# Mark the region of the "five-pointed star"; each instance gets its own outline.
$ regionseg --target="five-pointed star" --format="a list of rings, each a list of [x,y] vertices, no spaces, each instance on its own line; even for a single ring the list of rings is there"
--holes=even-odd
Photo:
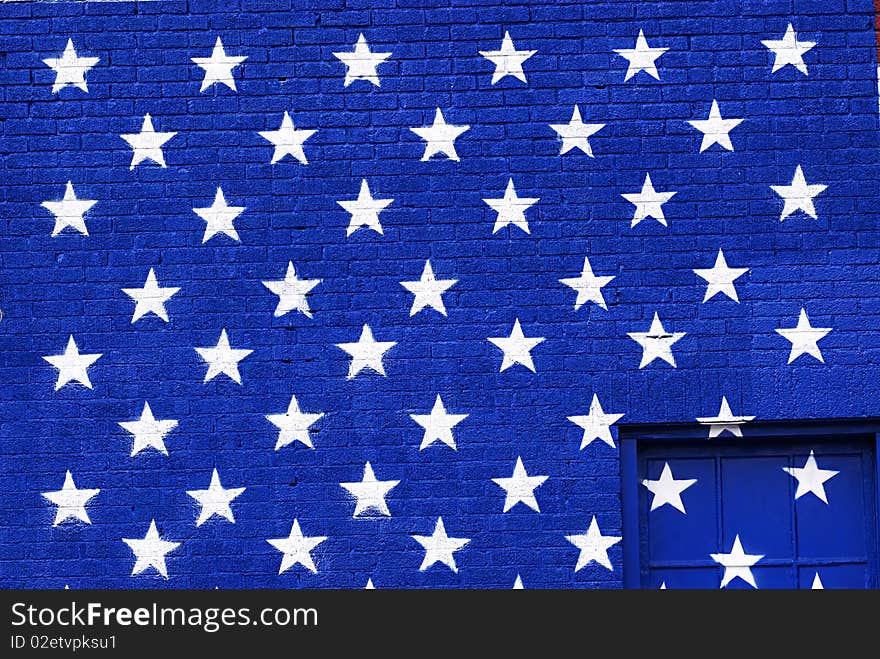
[[[758,588],[750,568],[764,557],[764,555],[753,555],[745,554],[738,534],[737,533],[730,553],[710,554],[711,558],[725,568],[720,587],[723,588],[733,580],[738,577],[742,579],[754,588]]]
[[[672,345],[685,336],[686,332],[667,333],[660,320],[657,312],[655,312],[648,332],[631,332],[627,334],[644,349],[639,368],[644,368],[656,359],[661,359],[676,368],[676,364],[672,351]]]
[[[220,37],[217,37],[212,53],[210,57],[195,57],[190,59],[206,72],[199,92],[203,92],[216,83],[222,83],[232,90],[237,91],[232,69],[236,67],[246,60],[248,56],[227,56]]]
[[[53,527],[71,518],[92,524],[85,508],[86,503],[100,492],[100,489],[78,489],[69,470],[67,469],[64,482],[61,490],[41,493],[43,497],[57,506]]]
[[[664,226],[668,226],[661,206],[667,202],[677,193],[676,191],[659,193],[654,189],[650,175],[647,173],[640,193],[624,193],[620,195],[636,206],[630,227],[634,227],[644,220],[651,217]]]
[[[478,51],[481,56],[491,61],[496,67],[491,81],[493,85],[505,77],[509,75],[523,82],[527,82],[522,66],[525,61],[537,53],[537,50],[525,50],[519,51],[515,49],[513,42],[508,32],[506,30],[499,50],[491,51]]]
[[[415,414],[409,415],[417,424],[424,428],[424,433],[419,450],[423,450],[435,442],[439,441],[457,451],[456,443],[451,429],[470,415],[466,414],[448,414],[440,396],[438,393],[430,414]]]
[[[352,215],[345,235],[350,236],[361,227],[367,227],[383,236],[383,230],[379,220],[379,213],[389,206],[394,199],[373,199],[367,180],[363,178],[358,195],[355,200],[341,200],[336,203]]]
[[[123,134],[119,136],[128,143],[133,150],[132,160],[130,166],[130,171],[142,162],[148,160],[152,161],[164,168],[166,167],[162,147],[165,143],[177,134],[176,132],[156,132],[154,128],[150,114],[144,116],[141,132],[137,134]]]
[[[701,424],[709,426],[708,438],[713,439],[727,432],[737,437],[742,437],[742,430],[740,426],[753,420],[755,416],[734,416],[727,401],[725,396],[723,396],[717,417],[704,417],[695,419]]]
[[[806,41],[798,41],[793,25],[789,22],[784,37],[780,40],[764,40],[760,42],[774,54],[774,61],[771,73],[774,73],[788,65],[792,65],[804,75],[808,75],[807,67],[803,59],[803,55],[815,46],[816,42]]]
[[[405,281],[399,283],[415,296],[410,311],[410,316],[413,316],[424,308],[429,307],[435,310],[444,316],[448,315],[441,295],[459,281],[455,279],[436,280],[430,261],[426,260],[424,268],[419,281]]]
[[[674,479],[671,469],[667,461],[664,466],[659,479],[655,480],[644,479],[642,483],[653,495],[650,511],[668,504],[686,515],[686,510],[681,497],[682,492],[696,483],[698,479]]]
[[[208,489],[200,490],[188,490],[187,494],[198,502],[201,507],[200,513],[196,521],[196,527],[200,526],[211,517],[215,515],[222,517],[231,522],[236,523],[229,503],[244,492],[246,488],[223,488],[216,468],[214,468]]]
[[[505,490],[506,495],[503,512],[507,512],[517,504],[521,502],[536,512],[540,512],[539,506],[535,497],[534,490],[545,482],[549,476],[529,476],[525,469],[521,457],[518,457],[511,477],[501,478],[493,478],[492,481]]]
[[[593,302],[603,309],[607,310],[607,306],[602,293],[601,289],[615,278],[614,276],[598,276],[594,275],[591,265],[585,256],[581,276],[573,278],[565,278],[558,280],[563,284],[571,288],[577,292],[574,308],[576,311],[587,302]]]
[[[88,92],[85,76],[86,72],[98,63],[99,57],[78,57],[71,39],[69,39],[61,57],[43,59],[44,63],[55,71],[56,76],[52,89],[52,93],[57,93],[68,85],[76,87],[84,92]]]
[[[304,280],[298,278],[293,264],[289,261],[284,280],[263,281],[262,283],[266,288],[279,297],[278,303],[273,315],[277,317],[283,316],[291,311],[299,311],[307,317],[312,318],[307,296],[314,287],[321,283],[321,279]]]
[[[707,287],[703,300],[704,304],[718,293],[724,294],[730,299],[738,303],[739,299],[733,282],[747,272],[750,268],[732,268],[728,267],[723,251],[719,249],[714,266],[706,269],[693,269],[695,274],[707,282]]]
[[[279,575],[298,563],[312,572],[317,574],[317,569],[310,553],[316,546],[327,540],[327,536],[304,536],[301,531],[298,519],[294,519],[290,534],[287,538],[267,539],[268,543],[283,553]]]
[[[216,234],[222,233],[236,241],[240,242],[240,238],[233,224],[234,220],[244,211],[245,207],[228,206],[223,191],[219,186],[216,192],[215,198],[211,206],[202,208],[194,208],[193,211],[207,223],[202,240],[203,244]]]
[[[318,131],[314,129],[296,129],[288,112],[285,112],[279,130],[269,131],[260,131],[259,135],[274,145],[273,155],[270,164],[274,164],[280,161],[287,155],[291,155],[303,164],[309,164],[303,149],[303,143]]]
[[[387,493],[399,484],[399,480],[377,481],[370,462],[366,462],[364,469],[362,481],[341,483],[340,486],[345,489],[357,499],[353,517],[357,517],[371,510],[386,516],[392,515],[385,500]]]
[[[601,440],[612,448],[616,447],[611,432],[610,426],[617,422],[624,414],[605,413],[596,394],[594,393],[588,415],[574,416],[567,417],[568,420],[582,428],[584,432],[581,442],[580,450],[584,449],[597,439]]]
[[[811,589],[815,590],[820,589],[824,589],[823,581],[822,582],[818,572],[816,572],[811,587]]]
[[[136,561],[132,571],[132,576],[140,573],[153,566],[163,577],[168,577],[165,560],[165,555],[178,547],[181,543],[162,540],[156,528],[155,520],[151,520],[148,531],[143,539],[122,539],[130,548],[135,555]]]
[[[594,515],[586,533],[577,535],[569,535],[565,538],[580,550],[579,556],[575,568],[575,573],[594,561],[610,570],[613,570],[607,551],[612,546],[620,541],[622,537],[612,536],[603,536],[600,530]]]
[[[454,143],[459,136],[469,129],[469,125],[457,125],[447,124],[441,110],[437,107],[432,126],[416,127],[410,128],[411,131],[426,141],[425,151],[420,161],[426,161],[436,154],[443,154],[453,161],[460,161],[456,151]]]
[[[614,49],[614,52],[620,55],[628,60],[628,68],[626,72],[624,81],[627,81],[639,72],[644,71],[652,77],[658,80],[660,79],[656,66],[656,60],[669,49],[657,47],[653,48],[649,46],[642,30],[640,29],[634,48],[630,49]]]
[[[238,363],[254,351],[247,349],[231,349],[225,328],[223,329],[215,347],[194,348],[196,351],[209,366],[203,381],[208,382],[221,373],[225,374],[235,382],[241,385],[241,378],[238,367]]]
[[[92,390],[92,385],[88,376],[87,369],[102,356],[102,353],[86,354],[81,354],[72,335],[70,336],[64,353],[59,355],[43,356],[43,359],[59,370],[55,387],[55,391],[70,382],[75,381]]]
[[[503,357],[499,373],[516,364],[521,364],[531,371],[536,373],[530,351],[546,339],[542,337],[525,337],[521,328],[520,322],[517,317],[509,337],[490,337],[486,339],[503,351]]]
[[[429,536],[414,535],[410,536],[419,543],[425,549],[425,554],[419,570],[424,571],[434,564],[439,562],[444,564],[454,572],[459,572],[453,554],[470,542],[470,538],[462,538],[448,537],[442,518],[438,516],[433,534]]]
[[[363,34],[359,34],[354,50],[350,52],[336,52],[332,54],[346,65],[345,88],[357,80],[365,80],[378,87],[381,85],[377,70],[377,66],[387,60],[393,54],[389,52],[371,52],[368,44]]]
[[[148,447],[152,447],[164,454],[169,455],[164,442],[164,437],[179,424],[177,420],[156,420],[147,401],[145,403],[140,417],[137,421],[118,422],[122,428],[133,435],[133,444],[130,455],[134,456]]]
[[[275,447],[275,451],[296,441],[303,443],[307,448],[314,448],[309,431],[311,426],[324,416],[324,413],[305,413],[301,411],[296,397],[292,394],[287,411],[282,414],[267,415],[266,419],[279,429],[279,433]]]
[[[818,218],[813,199],[828,187],[823,184],[814,184],[808,185],[800,165],[797,165],[791,185],[770,185],[771,189],[784,199],[784,206],[781,212],[780,221],[784,221],[787,217],[800,210],[814,219]]]
[[[385,353],[398,343],[396,342],[381,342],[375,341],[370,327],[365,324],[357,342],[336,344],[336,346],[351,356],[347,379],[352,379],[364,369],[370,369],[383,376],[386,375],[382,359]]]
[[[559,136],[562,140],[560,155],[562,155],[573,149],[579,149],[584,153],[590,157],[594,157],[591,146],[588,140],[591,136],[606,126],[603,124],[585,124],[583,123],[579,107],[575,105],[570,123],[564,124],[550,124],[550,126]]]
[[[708,118],[704,120],[689,120],[688,123],[703,134],[700,149],[701,153],[716,143],[728,151],[734,151],[729,132],[741,123],[744,119],[723,119],[721,115],[717,101],[713,99]]]
[[[803,467],[799,468],[795,467],[783,467],[783,470],[797,480],[797,488],[795,494],[795,500],[808,493],[812,493],[827,505],[829,503],[825,492],[824,483],[837,475],[839,471],[823,469],[818,468],[812,449]]]
[[[169,319],[164,304],[174,295],[180,291],[180,287],[159,287],[157,279],[153,268],[150,268],[144,286],[140,288],[124,288],[120,290],[136,301],[136,305],[131,322],[132,324],[147,314],[153,313],[167,323]]]
[[[513,224],[529,235],[530,231],[525,215],[525,211],[537,202],[541,198],[521,198],[517,195],[512,178],[510,177],[503,197],[499,199],[483,199],[497,214],[493,230],[493,234],[498,232],[501,228]]]
[[[61,201],[50,201],[42,202],[41,206],[53,214],[55,218],[55,223],[51,236],[56,237],[65,227],[70,227],[84,235],[89,235],[85,224],[84,215],[90,208],[96,204],[97,200],[82,200],[77,198],[71,181],[67,181],[64,195]]]
[[[817,343],[833,329],[812,327],[804,308],[801,308],[797,325],[793,328],[781,328],[774,330],[792,343],[787,364],[792,363],[799,355],[808,354],[824,364],[824,358]]]

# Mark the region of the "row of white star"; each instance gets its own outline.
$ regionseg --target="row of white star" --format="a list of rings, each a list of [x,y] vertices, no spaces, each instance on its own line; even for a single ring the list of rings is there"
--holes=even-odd
[[[364,325],[357,342],[334,344],[351,356],[347,379],[352,379],[365,369],[386,376],[382,357],[398,343],[394,341],[375,341],[370,325]],[[672,346],[685,336],[685,332],[666,332],[656,312],[647,332],[631,332],[627,335],[639,344],[643,350],[639,369],[644,368],[658,359],[676,367]],[[223,373],[238,384],[242,384],[238,363],[254,351],[249,349],[232,349],[226,331],[222,329],[216,347],[193,348],[209,366],[203,381],[209,381]],[[87,369],[101,357],[103,353],[81,354],[72,334],[63,354],[42,356],[58,370],[55,391],[73,381],[92,389]],[[517,318],[510,335],[506,337],[488,337],[488,341],[500,349],[503,355],[499,373],[518,364],[536,373],[530,350],[545,341],[545,337],[526,337]],[[824,364],[824,358],[817,343],[830,332],[833,328],[812,327],[805,310],[801,309],[797,325],[792,328],[780,328],[775,330],[792,344],[788,360],[789,364],[802,355],[810,355]]]
[[[363,34],[360,34],[352,51],[332,53],[346,66],[344,88],[356,81],[366,81],[377,87],[381,86],[377,67],[391,58],[393,52],[372,52]],[[69,85],[88,93],[86,73],[101,60],[97,57],[82,57],[77,55],[72,39],[68,39],[66,47],[61,56],[42,60],[57,74],[51,91],[56,94]],[[219,83],[237,92],[233,70],[246,60],[247,56],[226,54],[221,38],[217,38],[210,57],[195,57],[191,60],[205,72],[199,92],[204,92]],[[506,30],[499,49],[477,52],[495,66],[491,81],[492,86],[509,76],[527,84],[523,63],[536,54],[538,50],[517,50],[509,33]],[[815,42],[798,40],[794,27],[789,23],[784,36],[778,40],[762,40],[761,42],[774,56],[771,74],[789,65],[808,76],[808,70],[802,56],[816,46]],[[639,30],[635,45],[629,49],[614,49],[615,53],[627,60],[628,67],[623,81],[628,81],[641,71],[657,80],[661,79],[655,62],[670,48],[649,46],[643,31]]]
[[[666,462],[658,480],[643,479],[642,483],[653,495],[650,510],[653,511],[667,504],[683,513],[687,514],[681,495],[687,489],[697,483],[699,479],[676,479],[668,462]],[[794,497],[795,501],[810,492],[825,504],[829,504],[824,483],[840,473],[834,470],[820,469],[812,450],[802,467],[783,467],[782,470],[797,480],[798,484]]]
[[[351,215],[346,232],[348,238],[362,227],[384,235],[379,216],[395,199],[390,198],[380,199],[374,198],[366,179],[362,179],[358,197],[353,200],[340,200],[336,202]],[[801,165],[797,165],[790,185],[772,185],[768,186],[785,202],[779,217],[780,221],[799,211],[814,219],[819,219],[813,199],[828,187],[823,184],[807,184]],[[68,227],[84,235],[89,235],[84,216],[98,201],[77,198],[72,182],[68,180],[62,200],[58,201],[45,201],[40,205],[54,216],[55,222],[51,235],[55,237]],[[513,225],[529,235],[530,229],[525,213],[541,198],[519,197],[511,176],[508,182],[503,196],[499,198],[483,198],[484,202],[496,213],[493,234],[505,227]],[[247,209],[243,206],[229,206],[222,189],[218,186],[212,206],[192,209],[206,224],[202,243],[221,233],[238,242],[240,238],[233,222]],[[662,206],[678,193],[674,191],[660,192],[656,190],[648,172],[640,191],[636,193],[624,193],[620,195],[635,207],[631,222],[631,228],[648,219],[654,219],[664,226],[668,226]]]

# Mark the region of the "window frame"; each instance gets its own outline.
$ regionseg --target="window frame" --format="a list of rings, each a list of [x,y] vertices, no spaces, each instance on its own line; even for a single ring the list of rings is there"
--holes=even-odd
[[[714,440],[707,439],[707,426],[694,423],[684,424],[617,424],[621,477],[623,568],[623,589],[641,589],[641,572],[639,502],[638,446],[642,443],[696,441],[710,442],[783,441],[801,442],[810,437],[842,436],[848,439],[873,440],[874,457],[873,538],[873,555],[869,556],[869,588],[880,589],[880,571],[878,553],[880,546],[880,419],[818,419],[799,421],[751,422],[743,425],[743,439],[725,434]]]

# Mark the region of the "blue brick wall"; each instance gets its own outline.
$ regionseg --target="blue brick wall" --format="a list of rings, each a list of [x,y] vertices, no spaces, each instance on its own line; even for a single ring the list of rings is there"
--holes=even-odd
[[[510,587],[518,573],[527,587],[620,587],[621,546],[610,549],[613,572],[594,563],[576,572],[577,550],[564,537],[585,532],[594,514],[604,534],[621,536],[619,453],[598,441],[580,451],[581,430],[566,418],[587,413],[593,393],[625,423],[689,422],[715,413],[724,395],[735,412],[768,420],[880,416],[880,276],[877,199],[880,186],[873,3],[869,0],[570,1],[426,0],[195,1],[145,3],[4,3],[0,8],[0,445],[0,585],[7,587],[362,587],[369,577],[379,587]],[[352,519],[352,504],[338,483],[358,480],[368,459],[380,478],[402,481],[388,496],[389,518]],[[197,511],[185,490],[205,488],[216,466],[226,487],[248,488],[233,504],[236,523],[193,524]],[[289,260],[306,279],[322,279],[309,298],[313,315],[272,316],[277,300],[260,282],[282,278]],[[381,341],[398,342],[385,358],[387,377],[365,374],[347,380],[348,357],[333,344],[355,341],[366,323]],[[59,489],[68,468],[80,486],[102,489],[88,507],[92,523],[52,525],[54,510],[40,493]],[[130,577],[134,557],[120,538],[142,538],[151,519],[179,548],[168,555],[168,580],[151,571]],[[276,429],[264,416],[284,412],[293,393],[307,412],[325,412],[314,433],[314,451],[296,443],[275,452]],[[329,537],[316,551],[317,575],[297,567],[278,575],[279,554],[265,539],[286,537],[295,517],[306,535]],[[158,418],[180,420],[166,440],[168,456],[150,450],[130,457],[131,437],[117,424],[137,419],[146,400]],[[205,366],[193,347],[213,346],[224,327],[234,347],[254,350],[241,364],[242,386],[222,377],[203,383]],[[450,412],[470,415],[455,428],[457,451],[439,444],[419,451],[422,432],[409,415],[428,413],[438,392]],[[61,353],[71,334],[82,352],[104,354],[89,370],[94,389],[71,385],[53,391],[57,372],[42,357]],[[440,565],[419,572],[423,552],[411,535],[429,535],[439,514],[450,535],[472,539],[456,556],[457,574]],[[626,333],[646,331],[656,310],[668,331],[688,332],[674,347],[677,369],[658,361],[640,370],[641,349]],[[439,106],[449,123],[471,126],[456,142],[460,162],[437,157],[423,163],[424,142],[409,129],[429,124]],[[417,280],[427,258],[438,277],[459,280],[444,296],[447,318],[429,309],[410,317],[411,296],[398,282]],[[167,304],[169,323],[152,316],[131,323],[133,303],[120,289],[140,287],[152,267],[163,285],[182,289]],[[361,80],[344,88],[345,67],[332,53],[351,50],[362,32],[373,50],[394,53],[379,69],[381,88]],[[490,479],[509,476],[518,455],[530,473],[549,477],[536,491],[540,514],[521,505],[502,514],[503,492]],[[381,216],[384,236],[363,228],[346,238],[349,216],[336,201],[354,199],[365,177],[375,197],[395,200]],[[799,213],[779,222],[782,202],[769,186],[788,185],[798,164],[810,182],[829,186],[815,201],[818,220]],[[318,130],[304,145],[309,163],[270,162],[272,147],[257,132],[277,129],[285,111],[299,128]],[[138,132],[148,112],[159,130],[178,133],[164,148],[166,169],[149,162],[130,170],[131,150],[119,135]],[[52,238],[52,216],[40,204],[60,200],[69,179],[81,199],[98,200],[86,217],[89,236],[67,230]],[[794,326],[803,306],[814,326],[834,328],[821,343],[825,364],[807,357],[786,364],[790,345],[775,329]],[[70,86],[53,95],[54,73],[41,60],[59,56],[70,38],[80,55],[101,58],[87,74],[88,93]],[[531,234],[510,227],[492,234],[495,214],[482,200],[501,196],[510,177],[520,196],[541,198],[527,213]],[[191,209],[209,206],[219,185],[230,204],[247,208],[236,221],[240,244],[221,235],[203,244],[204,223]],[[207,57],[219,35],[228,53],[249,58],[235,70],[237,93],[219,84],[201,94],[202,71],[190,58]],[[536,373],[517,366],[499,373],[501,354],[486,338],[507,336],[517,317],[526,335],[547,338],[532,351]],[[719,296],[703,304],[705,284],[692,270],[711,266],[720,247],[731,266],[751,268],[736,284],[740,303]],[[760,40],[781,38],[788,24],[817,46],[805,55],[808,76],[788,67],[771,74],[773,57]],[[730,135],[736,150],[699,150],[700,134],[686,122],[705,118],[714,98],[725,116],[745,119]],[[658,190],[678,192],[664,207],[668,227],[649,219],[631,228],[633,207],[620,194],[637,192],[648,172]],[[560,141],[548,124],[566,124],[576,103],[586,122],[607,124],[590,140],[595,157],[560,153]],[[506,30],[518,48],[538,51],[523,65],[527,83],[508,77],[491,85],[493,65],[477,52],[497,49]],[[589,303],[574,311],[574,292],[557,280],[578,275],[586,255],[597,274],[616,276],[604,289],[608,310]],[[641,73],[624,82],[627,62],[613,50],[632,47],[640,28],[652,46],[670,49],[657,61],[660,81]]]

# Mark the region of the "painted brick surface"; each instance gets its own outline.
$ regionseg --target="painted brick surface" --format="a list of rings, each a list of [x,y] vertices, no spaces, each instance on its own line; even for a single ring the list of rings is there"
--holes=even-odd
[[[593,395],[623,423],[692,422],[715,414],[724,395],[735,413],[770,420],[880,416],[880,299],[877,90],[873,3],[868,0],[605,2],[466,0],[204,1],[145,3],[4,3],[0,8],[0,454],[0,585],[7,587],[364,587],[510,587],[519,574],[526,587],[620,587],[621,545],[608,549],[612,571],[595,562],[575,571],[579,551],[565,536],[585,533],[594,515],[603,535],[621,536],[619,452],[597,438],[581,450],[583,431],[567,417],[588,415]],[[360,482],[367,460],[380,481],[401,481],[386,496],[390,515],[353,516],[356,503],[340,483]],[[41,493],[59,490],[69,469],[78,487],[101,489],[86,505],[91,524],[70,519],[53,527],[56,509]],[[166,555],[167,579],[152,568],[131,576],[135,555],[122,539],[142,538],[154,518],[162,539],[181,544]],[[356,342],[366,323],[378,341],[397,342],[383,357],[385,376],[367,370],[347,379],[351,358],[335,344]],[[186,491],[206,489],[216,467],[225,488],[247,488],[230,505],[236,523],[216,516],[198,527],[199,505]],[[301,278],[320,281],[307,296],[311,317],[297,310],[275,317],[278,298],[261,282],[283,280],[290,261]],[[131,456],[133,436],[118,424],[138,420],[146,401],[157,419],[179,421],[164,438],[167,455],[152,447]],[[280,552],[266,540],[287,537],[296,518],[305,536],[327,537],[311,551],[317,573],[298,564],[279,575]],[[214,347],[223,328],[233,348],[253,351],[238,363],[241,385],[222,374],[204,383],[207,366],[194,347]],[[647,331],[656,311],[667,332],[687,333],[671,347],[677,367],[658,359],[640,369],[643,349],[627,334]],[[454,141],[458,162],[441,154],[423,162],[426,144],[411,128],[431,125],[438,107],[449,124],[470,127]],[[102,354],[87,370],[92,388],[71,382],[55,391],[58,372],[44,357],[62,354],[71,335],[82,354]],[[56,74],[43,60],[60,57],[70,38],[79,56],[100,58],[85,74],[88,91],[69,85],[53,93]],[[166,303],[168,322],[152,313],[132,322],[135,302],[121,290],[141,288],[152,267],[160,286],[180,288]],[[362,33],[372,51],[392,54],[376,67],[380,86],[362,78],[345,85],[346,67],[333,53],[351,51]],[[439,393],[448,413],[468,416],[453,428],[455,448],[438,441],[420,450],[424,431],[410,416],[429,414]],[[442,295],[446,316],[429,306],[410,316],[414,297],[400,282],[418,281],[428,258],[437,279],[458,280]],[[133,150],[119,135],[139,133],[148,113],[156,131],[177,133],[161,147],[166,167],[148,161],[131,168]],[[283,414],[293,394],[304,413],[324,413],[302,440],[275,449],[279,431],[265,416]],[[453,553],[457,572],[439,562],[420,571],[426,550],[411,536],[430,536],[440,515],[450,536],[471,541]],[[79,199],[97,201],[84,216],[88,236],[69,226],[53,237],[53,215],[42,203],[61,201],[69,180]],[[509,477],[519,456],[530,476],[548,476],[534,491],[539,512],[521,502],[504,513],[505,491],[491,479]],[[208,58],[219,36],[228,55],[248,57],[233,70],[236,91],[217,83],[200,92],[205,72],[191,58]],[[382,234],[364,226],[347,235],[351,216],[338,202],[355,201],[364,179],[375,199],[394,199],[379,215]],[[775,329],[795,327],[803,307],[813,327],[832,328],[818,343],[824,362],[805,354],[787,364],[792,344]],[[272,164],[273,146],[259,132],[278,130],[286,111],[297,129],[317,131],[302,144],[307,165],[290,155]],[[517,319],[525,336],[545,338],[530,351],[535,373],[520,363],[501,371],[502,351],[487,338],[509,336]],[[720,293],[704,302],[707,284],[693,270],[711,268],[721,248],[730,267],[750,269],[734,281],[739,303]],[[815,218],[800,208],[780,221],[784,200],[770,186],[789,186],[799,165],[808,184],[828,186],[813,198]],[[790,65],[773,72],[774,54],[761,41],[782,39],[789,24],[814,47],[802,54],[807,74]],[[245,209],[233,222],[239,241],[222,232],[203,241],[207,222],[192,210],[210,207],[220,186],[229,205]],[[484,200],[502,198],[511,179],[520,198],[539,199],[523,212],[529,232],[511,223],[493,233],[497,214]],[[561,154],[562,139],[549,125],[567,124],[576,105],[586,124],[605,124],[588,139],[594,158],[577,149]],[[614,276],[602,289],[607,309],[590,300],[575,310],[576,292],[558,280],[578,277],[586,256],[597,276]],[[635,205],[622,196],[639,193],[648,173],[656,191],[677,193],[661,206],[666,225],[651,217],[632,225]],[[479,52],[498,50],[506,31],[518,50],[536,50],[515,74],[492,82],[495,65]],[[725,119],[743,119],[728,132],[732,150],[718,142],[700,152],[703,134],[688,122],[707,119],[714,99]],[[629,62],[615,50],[632,49],[641,29],[650,47],[669,49],[656,59],[657,80],[644,69],[625,81]]]

